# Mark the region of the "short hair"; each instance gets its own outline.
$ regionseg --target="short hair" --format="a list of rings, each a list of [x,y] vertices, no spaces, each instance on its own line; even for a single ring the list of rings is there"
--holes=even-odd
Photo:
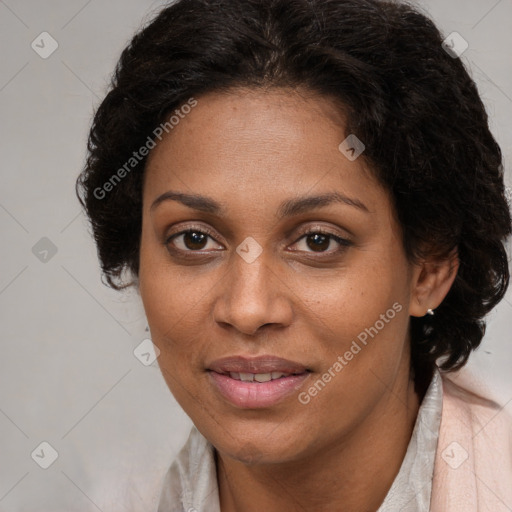
[[[434,315],[410,319],[412,370],[426,368],[431,372],[442,357],[441,369],[451,371],[462,367],[485,335],[485,315],[503,298],[509,283],[509,267],[504,243],[511,230],[510,210],[505,194],[501,151],[489,128],[488,117],[475,84],[460,59],[445,50],[442,35],[430,19],[409,4],[374,0],[179,0],[167,6],[134,36],[121,55],[108,93],[96,111],[88,139],[88,158],[76,185],[77,195],[89,218],[106,284],[118,290],[134,284],[138,277],[142,210],[142,187],[146,157],[133,152],[146,145],[177,108],[208,92],[232,92],[239,88],[289,88],[306,90],[329,98],[345,112],[347,133],[354,134],[366,144],[363,157],[379,182],[389,191],[402,230],[404,250],[410,262],[432,253],[445,258],[455,247],[461,263],[453,285]],[[123,282],[124,270],[135,280],[130,283]]]

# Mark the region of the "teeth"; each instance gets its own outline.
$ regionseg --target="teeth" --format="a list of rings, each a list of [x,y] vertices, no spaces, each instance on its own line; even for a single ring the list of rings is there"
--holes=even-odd
[[[238,372],[229,372],[230,377],[236,380],[240,380],[246,382],[253,382],[255,381],[261,383],[270,381],[278,379],[282,377],[288,376],[289,374],[278,372],[264,373],[258,374]]]
[[[267,382],[271,380],[272,378],[271,373],[267,373],[263,374],[255,374],[254,376],[254,380],[261,383],[262,382]]]

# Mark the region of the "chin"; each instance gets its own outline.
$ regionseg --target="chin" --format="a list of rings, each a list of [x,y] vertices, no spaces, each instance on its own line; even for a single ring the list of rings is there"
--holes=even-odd
[[[257,429],[253,429],[250,434],[242,426],[239,431],[231,426],[225,428],[224,434],[219,435],[218,426],[214,436],[207,436],[218,451],[223,455],[247,465],[270,464],[289,462],[299,458],[305,447],[305,440],[303,434],[284,429],[273,425]]]

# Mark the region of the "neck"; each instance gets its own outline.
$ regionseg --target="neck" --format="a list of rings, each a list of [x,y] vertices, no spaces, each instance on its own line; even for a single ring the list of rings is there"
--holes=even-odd
[[[285,463],[250,466],[216,452],[216,459],[221,512],[234,512],[242,510],[249,512],[263,510],[269,512],[314,510],[320,512],[335,510],[346,512],[376,511],[384,499],[399,471],[413,431],[421,399],[414,390],[414,381],[409,381],[404,385],[396,384],[379,404],[349,435],[303,459]]]

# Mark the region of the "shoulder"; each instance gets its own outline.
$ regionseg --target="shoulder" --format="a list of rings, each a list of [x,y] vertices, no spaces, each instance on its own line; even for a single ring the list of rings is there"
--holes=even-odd
[[[494,401],[483,383],[466,374],[461,380],[457,375],[442,374],[443,399],[441,419],[433,477],[431,512],[457,512],[461,510],[468,512],[494,512],[512,510],[512,420],[503,407]]]
[[[482,382],[466,374],[462,377],[457,374],[442,374],[443,400],[443,417],[445,421],[453,420],[457,423],[462,423],[475,434],[479,431],[489,428],[494,431],[499,430],[504,434],[509,433],[512,426],[512,419],[503,406],[494,401],[491,393]]]

